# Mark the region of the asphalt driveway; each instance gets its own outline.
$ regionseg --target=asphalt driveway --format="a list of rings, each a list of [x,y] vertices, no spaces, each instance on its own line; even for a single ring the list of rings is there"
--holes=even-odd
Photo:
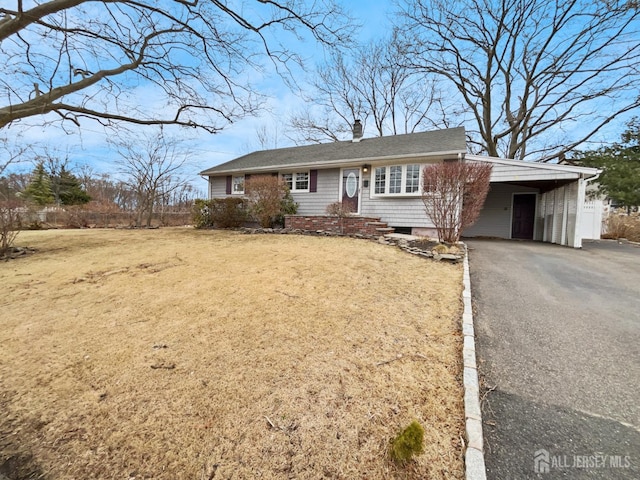
[[[487,473],[488,479],[575,478],[640,479],[640,247],[610,241],[586,242],[582,250],[534,242],[471,240],[468,242],[480,373],[484,383],[483,416]]]

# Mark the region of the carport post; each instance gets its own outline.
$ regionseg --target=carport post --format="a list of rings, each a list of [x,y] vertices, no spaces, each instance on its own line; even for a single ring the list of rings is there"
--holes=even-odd
[[[576,211],[575,224],[573,244],[569,246],[576,248],[582,248],[582,231],[581,227],[585,198],[586,182],[583,177],[583,173],[578,180],[578,185],[577,200]]]

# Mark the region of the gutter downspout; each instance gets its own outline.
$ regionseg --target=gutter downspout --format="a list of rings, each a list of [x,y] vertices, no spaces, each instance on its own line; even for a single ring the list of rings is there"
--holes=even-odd
[[[209,201],[212,197],[212,192],[211,177],[202,175],[199,175],[201,178],[207,182],[207,199],[209,199]]]

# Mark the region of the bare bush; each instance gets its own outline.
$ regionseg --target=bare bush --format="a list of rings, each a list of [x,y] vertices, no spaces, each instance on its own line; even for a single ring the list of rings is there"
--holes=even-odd
[[[605,220],[605,227],[606,233],[602,234],[602,238],[609,239],[625,239],[636,242],[640,242],[640,215],[636,213],[630,215],[613,213]]]
[[[268,175],[260,175],[248,178],[245,184],[245,189],[248,200],[249,211],[251,216],[264,228],[269,228],[278,223],[284,214],[296,213],[297,205],[290,199],[288,186],[280,179],[276,176]]]
[[[463,230],[474,224],[479,215],[489,190],[492,165],[481,163],[453,162],[446,162],[425,167],[423,171],[423,200],[426,212],[438,232],[439,242],[454,243],[458,241]]]
[[[22,226],[21,221],[21,212],[22,206],[20,202],[16,200],[7,200],[3,201],[0,201],[0,258],[5,256],[13,246],[15,240]]]
[[[348,205],[346,205],[341,202],[336,202],[329,204],[326,208],[326,212],[328,215],[341,217],[341,218],[349,216],[353,213],[353,209]]]
[[[326,208],[326,214],[333,216],[337,216],[339,219],[340,229],[340,233],[344,233],[343,219],[353,214],[353,209],[350,205],[344,204],[341,202],[335,202],[330,204]]]

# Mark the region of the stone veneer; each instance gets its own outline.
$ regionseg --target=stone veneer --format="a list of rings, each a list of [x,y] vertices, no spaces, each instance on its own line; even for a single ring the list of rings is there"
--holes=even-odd
[[[380,218],[355,216],[349,216],[341,218],[334,216],[315,216],[293,215],[287,215],[285,218],[285,228],[288,229],[314,231],[322,230],[349,235],[357,234],[370,235],[382,235],[391,231],[386,223],[380,222]]]

